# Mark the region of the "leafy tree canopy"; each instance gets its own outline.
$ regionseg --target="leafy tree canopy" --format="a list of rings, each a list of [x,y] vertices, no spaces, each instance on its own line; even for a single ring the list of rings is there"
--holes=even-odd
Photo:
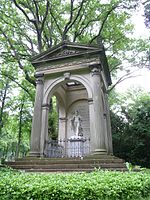
[[[34,70],[30,63],[30,58],[36,54],[48,49],[49,48],[68,38],[71,42],[92,43],[97,43],[96,39],[100,37],[102,40],[105,46],[109,60],[111,73],[115,75],[117,70],[129,67],[136,65],[141,66],[140,67],[144,65],[146,60],[145,53],[148,47],[148,43],[142,39],[137,41],[133,38],[131,36],[133,30],[133,26],[130,20],[131,15],[138,5],[138,1],[134,0],[133,1],[115,0],[105,1],[107,2],[96,0],[52,0],[40,0],[42,1],[34,0],[10,0],[12,1],[2,0],[0,8],[1,19],[0,22],[0,30],[1,34],[0,38],[1,50],[1,60],[2,64],[10,64],[10,62],[14,72],[13,76],[16,76],[17,72],[23,76],[30,83],[35,86],[35,81],[33,76]],[[8,75],[8,71],[5,69],[3,72],[4,75]],[[126,74],[130,76],[131,70],[128,69]],[[123,80],[120,78],[119,82]]]
[[[125,94],[120,96],[118,95],[117,101],[118,102],[113,105],[111,109],[112,123],[112,127],[114,147],[114,153],[118,156],[124,158],[127,162],[127,160],[135,164],[141,165],[143,166],[150,167],[149,156],[150,158],[150,151],[149,147],[150,143],[150,125],[149,120],[150,122],[150,95],[139,88],[135,88],[137,89],[131,89],[126,93]]]

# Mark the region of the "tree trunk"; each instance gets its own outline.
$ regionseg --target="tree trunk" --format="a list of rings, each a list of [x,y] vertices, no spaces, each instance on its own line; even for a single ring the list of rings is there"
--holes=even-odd
[[[24,99],[21,103],[21,105],[19,115],[19,126],[18,135],[18,139],[16,149],[16,160],[19,156],[20,147],[22,132],[22,121],[23,113]]]
[[[4,88],[4,93],[2,95],[1,109],[0,112],[0,136],[2,134],[3,122],[3,116],[5,103],[7,92],[9,86],[8,79]]]

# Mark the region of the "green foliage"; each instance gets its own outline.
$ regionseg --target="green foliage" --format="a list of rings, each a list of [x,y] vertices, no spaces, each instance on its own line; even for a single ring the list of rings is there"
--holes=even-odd
[[[150,196],[148,197],[137,199],[140,200],[150,200]]]
[[[58,138],[58,109],[57,100],[55,96],[51,99],[51,106],[48,118],[48,123],[49,127],[48,130],[49,138],[53,140],[59,139]]]
[[[143,166],[144,167],[150,167],[150,147],[149,149],[150,143],[150,122],[149,124],[150,118],[150,96],[139,89],[135,90],[136,89],[129,91],[125,94],[119,98],[119,94],[118,97],[117,106],[112,106],[115,112],[111,112],[113,138],[114,150],[115,155],[120,157],[134,164]],[[120,98],[120,103],[119,101]]]
[[[17,146],[20,153],[19,154],[18,152],[19,156],[24,157],[27,153],[29,150],[29,140],[31,129],[31,117],[32,109],[31,109],[33,106],[30,101],[28,101],[27,97],[28,96],[21,92],[20,91],[19,96],[14,96],[13,94],[7,98],[5,104],[4,109],[6,114],[7,112],[7,118],[3,117],[4,123],[5,121],[5,126],[3,126],[1,130],[0,145],[0,157],[2,157],[6,159],[14,159],[16,156],[17,150]]]
[[[36,200],[36,199],[40,200],[61,199],[61,200],[66,199],[71,200],[75,199],[88,200],[101,200],[99,199],[108,200],[124,200],[131,199],[135,200],[141,197],[145,197],[149,195],[150,187],[150,176],[146,173],[127,173],[117,172],[103,171],[88,173],[52,174],[41,174],[33,173],[35,174],[23,173],[19,173],[13,172],[9,170],[0,171],[0,178],[1,180],[0,185],[0,189],[1,199],[4,200],[12,199],[17,200]]]

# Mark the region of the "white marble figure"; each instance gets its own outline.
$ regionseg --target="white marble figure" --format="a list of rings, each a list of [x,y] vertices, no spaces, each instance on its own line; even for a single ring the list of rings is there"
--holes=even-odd
[[[73,133],[74,136],[76,137],[83,136],[81,122],[82,122],[81,117],[79,114],[78,110],[77,109],[74,113],[74,114],[71,120],[71,129]]]

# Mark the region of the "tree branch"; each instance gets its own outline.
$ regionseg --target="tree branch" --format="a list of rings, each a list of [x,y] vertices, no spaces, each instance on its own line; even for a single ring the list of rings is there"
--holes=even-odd
[[[41,32],[41,28],[37,25],[41,22],[37,21],[37,19],[30,19],[29,17],[23,8],[18,4],[16,0],[13,0],[14,3],[17,8],[24,14],[28,21],[32,23],[33,24],[34,24],[37,34],[38,45],[38,49],[40,53],[42,51],[42,47]],[[32,12],[33,15],[33,13],[32,9],[28,9]]]
[[[69,30],[76,21],[80,15],[80,13],[83,7],[83,5],[86,0],[82,0],[80,7],[77,14],[75,18],[69,26],[68,25],[67,32],[69,31]]]
[[[23,8],[18,4],[16,0],[12,0],[17,8],[23,13],[29,22],[35,23],[35,21],[29,18],[27,14]]]
[[[116,86],[117,85],[125,80],[130,78],[137,77],[137,75],[131,75],[137,71],[139,70],[135,70],[135,71],[130,72],[120,77],[116,82],[108,91],[108,93],[112,91]]]
[[[8,78],[15,83],[21,88],[31,97],[32,97],[32,96],[29,91],[29,90],[24,87],[19,83],[16,81],[14,77],[8,74],[2,73],[0,73],[3,77],[4,76]]]
[[[9,44],[11,48],[14,53],[14,56],[18,63],[20,69],[23,70],[24,74],[25,72],[25,79],[33,85],[36,86],[36,85],[35,81],[31,78],[29,76],[27,70],[25,70],[23,66],[17,53],[16,50],[10,40],[2,29],[0,27],[0,30],[2,33],[4,37],[5,37]]]
[[[60,29],[58,22],[57,24],[57,19],[55,17],[52,12],[52,9],[50,7],[50,13],[52,17],[53,18],[56,25],[61,35],[62,35],[62,32],[61,27]]]
[[[47,36],[46,32],[44,31],[43,30],[44,40],[45,46],[47,43],[48,48],[51,48],[52,46],[52,37]]]
[[[30,51],[32,56],[36,55],[38,53],[34,50],[34,46],[32,40],[28,35],[24,35],[24,36],[29,43],[30,43],[31,47],[32,48],[28,47],[30,46],[25,44],[26,48]],[[29,56],[29,55],[28,54],[28,56]]]
[[[9,87],[9,83],[7,78],[6,84],[4,88],[4,93],[2,93],[1,103],[0,116],[0,136],[2,133],[3,124],[3,120],[4,108],[6,99],[7,91]]]
[[[65,40],[66,35],[69,24],[72,22],[73,14],[73,6],[74,0],[71,0],[70,13],[70,18],[68,22],[68,24],[67,22],[63,32],[62,39],[63,40]]]
[[[65,36],[63,37],[65,37],[70,28],[74,25],[80,15],[81,11],[83,7],[83,5],[86,0],[82,0],[81,5],[80,3],[80,7],[78,11],[76,16],[72,22],[70,22],[66,28],[66,29],[63,35]]]
[[[114,41],[113,42],[112,44],[110,41],[110,45],[105,49],[106,51],[112,46],[116,44],[114,43],[116,43],[124,37],[122,36],[118,38]]]
[[[38,6],[36,0],[33,0],[34,6],[35,4],[36,16],[38,23],[40,22],[39,15],[39,11]]]
[[[150,2],[149,1],[149,0],[144,1],[146,2],[142,2],[143,5]]]
[[[80,36],[89,25],[91,23],[97,21],[97,19],[92,19],[94,20],[91,20],[88,22],[87,23],[79,32],[76,32],[73,40],[75,43],[76,38]]]
[[[122,63],[119,63],[110,68],[110,72],[114,72],[113,71],[120,68],[118,66]],[[119,68],[117,68],[117,67],[118,67]]]
[[[99,32],[95,37],[94,36],[90,42],[90,44],[98,37],[100,36],[106,22],[108,18],[112,12],[113,11],[118,7],[118,4],[117,4],[113,6],[106,14],[103,21],[102,22]]]
[[[50,6],[49,1],[50,0],[47,0],[46,9],[45,15],[43,21],[42,22],[41,29],[41,33],[43,31],[45,22],[47,18],[49,9],[49,4]]]
[[[36,16],[34,12],[33,11],[32,7],[30,5],[31,1],[27,0],[26,0],[26,4],[25,2],[18,2],[26,8],[29,9],[29,10],[32,14],[35,20],[36,18]]]

